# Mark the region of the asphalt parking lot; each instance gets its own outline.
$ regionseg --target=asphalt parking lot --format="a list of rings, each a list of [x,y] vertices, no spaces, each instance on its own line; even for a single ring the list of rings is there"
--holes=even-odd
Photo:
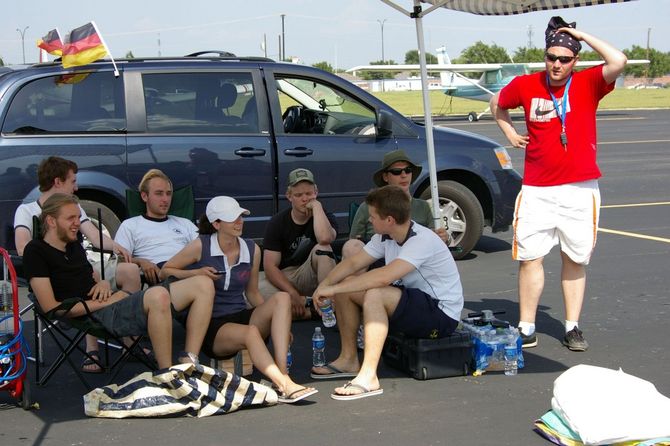
[[[298,445],[459,445],[543,445],[550,444],[532,431],[533,421],[550,408],[553,380],[570,367],[582,363],[623,370],[654,383],[660,392],[670,397],[670,339],[667,326],[670,303],[670,110],[610,111],[598,114],[602,198],[601,224],[596,251],[588,270],[586,296],[580,325],[591,347],[586,353],[572,353],[560,345],[564,318],[560,284],[560,259],[556,249],[545,261],[546,282],[537,322],[539,346],[525,351],[526,367],[515,377],[505,376],[500,372],[419,382],[382,364],[380,375],[384,395],[349,402],[333,401],[328,394],[344,381],[313,382],[309,377],[311,322],[294,323],[293,368],[296,381],[314,386],[321,392],[302,404],[243,410],[226,415],[199,419],[184,418],[113,420],[87,418],[83,412],[83,386],[63,367],[46,387],[32,389],[40,408],[28,412],[14,406],[6,392],[0,392],[1,416],[0,445],[160,444],[165,446],[189,444],[208,445],[285,444]],[[517,322],[517,268],[510,255],[511,232],[486,234],[469,257],[457,263],[465,290],[466,310],[501,309],[507,311],[501,318]],[[502,136],[490,118],[473,124],[453,119],[438,123],[485,134],[503,143]],[[337,353],[338,333],[326,330],[327,356],[332,359]],[[522,152],[510,149],[516,169],[522,171]],[[132,367],[123,371],[127,380],[133,371]],[[25,320],[30,331],[30,317]]]

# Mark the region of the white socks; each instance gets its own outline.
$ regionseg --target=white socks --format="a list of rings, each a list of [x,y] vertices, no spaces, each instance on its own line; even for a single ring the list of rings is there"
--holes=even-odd
[[[565,320],[565,332],[567,333],[573,329],[573,328],[578,327],[578,321],[571,321]]]
[[[532,335],[535,331],[535,324],[533,323],[520,321],[518,325],[519,330],[526,336],[528,336]]]

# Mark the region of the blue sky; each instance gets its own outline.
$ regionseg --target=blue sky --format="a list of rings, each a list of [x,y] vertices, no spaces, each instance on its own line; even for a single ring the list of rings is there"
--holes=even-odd
[[[39,0],[23,1],[5,0],[0,17],[0,55],[7,64],[22,63],[21,35],[17,30],[29,26],[25,33],[26,62],[36,62],[38,57],[35,41],[56,26],[62,34],[91,20],[95,20],[113,55],[120,58],[129,50],[138,56],[179,55],[206,49],[226,50],[239,55],[264,56],[261,45],[265,33],[268,57],[278,58],[278,37],[281,33],[281,14],[285,14],[286,55],[299,57],[309,65],[324,60],[336,67],[345,68],[381,59],[381,27],[379,21],[384,20],[384,51],[386,59],[403,62],[405,52],[416,47],[416,34],[413,21],[378,0],[248,0],[244,2],[213,0],[174,1],[128,0],[76,2],[76,7],[73,3]],[[633,45],[646,46],[649,27],[651,47],[665,52],[670,51],[670,27],[666,26],[670,15],[670,0],[639,0],[630,3],[588,7],[507,17],[485,17],[445,10],[434,11],[424,21],[427,51],[434,53],[435,48],[445,45],[450,56],[455,57],[465,48],[480,40],[487,44],[497,44],[512,52],[519,47],[528,45],[530,30],[533,46],[542,46],[545,26],[552,14],[562,15],[567,21],[577,21],[577,27],[598,36],[620,48],[629,48]],[[396,0],[401,5],[408,9],[413,2],[407,0]]]

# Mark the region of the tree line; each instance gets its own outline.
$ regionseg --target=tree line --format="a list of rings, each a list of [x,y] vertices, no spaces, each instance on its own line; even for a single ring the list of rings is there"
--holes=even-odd
[[[463,51],[458,58],[452,59],[452,63],[466,64],[471,63],[514,63],[543,62],[545,49],[541,48],[518,47],[513,54],[509,54],[505,48],[494,44],[488,45],[479,41]],[[670,52],[662,52],[652,48],[648,49],[634,45],[629,49],[622,50],[629,59],[647,59],[651,61],[648,66],[640,65],[631,65],[626,67],[624,74],[636,77],[659,77],[670,73]],[[384,73],[378,72],[367,71],[359,73],[362,78],[368,80],[392,77],[396,73],[388,72]],[[404,64],[419,64],[419,55],[417,49],[406,51]],[[580,60],[585,61],[600,60],[600,56],[594,51],[586,50],[579,52]],[[324,61],[312,65],[329,72],[334,71],[330,64]],[[393,60],[379,60],[368,63],[372,65],[393,65],[397,63]],[[427,64],[437,64],[437,57],[430,53],[426,53]],[[478,73],[472,73],[475,77],[479,77]]]

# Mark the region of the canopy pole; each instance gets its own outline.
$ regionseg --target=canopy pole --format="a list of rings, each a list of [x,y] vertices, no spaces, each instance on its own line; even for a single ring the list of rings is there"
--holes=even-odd
[[[431,110],[431,105],[428,87],[428,77],[426,63],[426,57],[420,0],[414,0],[414,11],[410,16],[415,20],[420,64],[420,74],[422,82],[422,93],[425,122],[425,126],[427,149],[427,154],[430,185],[432,210],[435,229],[444,226],[440,215],[439,196],[437,182],[434,141],[433,136],[433,126]]]

